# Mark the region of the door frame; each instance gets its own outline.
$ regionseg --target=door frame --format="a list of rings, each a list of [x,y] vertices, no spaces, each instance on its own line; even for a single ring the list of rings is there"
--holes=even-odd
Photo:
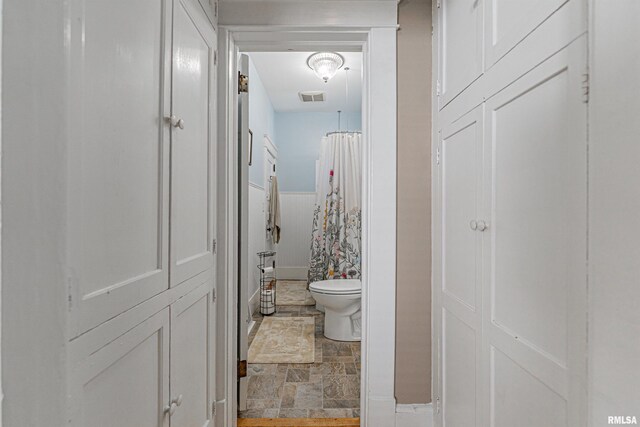
[[[313,28],[254,25],[221,26],[219,34],[218,125],[219,152],[218,161],[218,243],[218,293],[219,297],[217,351],[216,426],[235,426],[237,421],[237,279],[238,162],[237,107],[237,59],[240,51],[311,51],[322,50],[359,51],[363,52],[363,86],[362,109],[363,150],[362,269],[362,314],[361,425],[371,427],[387,427],[395,425],[394,368],[395,364],[396,220],[396,39],[397,26],[393,25]]]

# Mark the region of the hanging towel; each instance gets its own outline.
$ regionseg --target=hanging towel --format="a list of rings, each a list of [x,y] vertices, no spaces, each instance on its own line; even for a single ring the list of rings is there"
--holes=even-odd
[[[273,243],[279,244],[281,227],[280,210],[279,190],[278,189],[277,177],[274,175],[271,180],[270,189],[269,211],[268,222],[268,227],[271,233]]]

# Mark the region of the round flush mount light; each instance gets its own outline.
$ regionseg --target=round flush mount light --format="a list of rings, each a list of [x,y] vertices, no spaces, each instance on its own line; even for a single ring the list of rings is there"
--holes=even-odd
[[[315,73],[318,77],[322,79],[325,83],[334,76],[344,63],[344,59],[340,54],[333,52],[318,52],[311,55],[307,60],[307,64]]]

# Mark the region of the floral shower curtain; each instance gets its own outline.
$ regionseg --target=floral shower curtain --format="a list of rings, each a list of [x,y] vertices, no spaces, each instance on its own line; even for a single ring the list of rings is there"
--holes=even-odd
[[[330,279],[359,279],[361,275],[361,135],[357,133],[335,133],[321,139],[321,150],[312,233],[310,263],[308,283]]]

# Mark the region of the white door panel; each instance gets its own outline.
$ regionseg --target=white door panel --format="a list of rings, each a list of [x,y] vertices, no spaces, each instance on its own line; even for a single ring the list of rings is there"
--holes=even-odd
[[[442,404],[443,416],[442,425],[448,427],[469,427],[476,426],[477,410],[479,403],[477,394],[478,366],[478,342],[480,338],[475,328],[466,324],[446,309],[442,311],[442,332],[443,336],[442,353]]]
[[[213,343],[214,326],[213,299],[212,295],[213,289],[212,283],[208,281],[176,302],[171,307],[171,399],[182,397],[180,405],[171,417],[171,425],[183,427],[202,427],[211,424],[212,407],[214,400],[213,394],[214,378],[213,372],[215,368],[213,361],[214,354]]]
[[[534,1],[522,0],[486,0],[485,24],[484,28],[485,34],[484,38],[485,46],[485,67],[489,68],[523,39],[554,12],[569,0],[538,0]]]
[[[71,338],[76,336],[166,289],[168,285],[168,261],[169,149],[168,130],[162,119],[164,107],[168,101],[169,80],[163,73],[163,64],[170,54],[169,50],[171,9],[167,0],[154,0],[101,2],[74,0],[70,2],[70,107],[74,123],[69,124],[68,198],[69,238],[67,244],[70,266],[69,275]]]
[[[550,422],[544,425],[582,426],[584,410],[584,362],[586,319],[586,106],[583,102],[582,77],[585,70],[585,49],[583,37],[539,66],[491,99],[486,103],[485,206],[489,206],[484,215],[491,218],[483,253],[492,254],[484,263],[485,280],[483,313],[485,390],[491,401],[486,425],[496,426],[513,425],[518,396],[527,396],[527,406],[547,408]],[[509,385],[497,386],[506,376],[510,376]]]
[[[215,101],[210,95],[214,86],[214,55],[216,35],[199,5],[189,0],[175,0],[174,5],[174,24],[172,78],[172,114],[174,118],[171,141],[172,160],[171,169],[171,256],[172,260],[171,286],[175,286],[213,266],[213,212],[214,192],[213,105]]]
[[[70,393],[69,400],[71,408],[70,425],[74,427],[152,427],[169,427],[169,418],[163,409],[169,400],[169,308],[158,313],[72,367],[69,387]]]
[[[441,86],[440,109],[447,104],[465,88],[483,74],[483,18],[484,0],[441,0],[439,11],[439,18],[440,40],[439,51],[440,57],[439,80]]]
[[[442,283],[437,300],[442,304],[440,323],[442,338],[440,351],[442,364],[440,381],[442,405],[442,426],[457,427],[471,427],[480,424],[478,393],[480,389],[481,379],[479,371],[481,356],[481,263],[482,235],[478,230],[481,208],[483,139],[482,106],[442,129],[440,167],[442,219],[441,226],[443,231],[442,246]]]

